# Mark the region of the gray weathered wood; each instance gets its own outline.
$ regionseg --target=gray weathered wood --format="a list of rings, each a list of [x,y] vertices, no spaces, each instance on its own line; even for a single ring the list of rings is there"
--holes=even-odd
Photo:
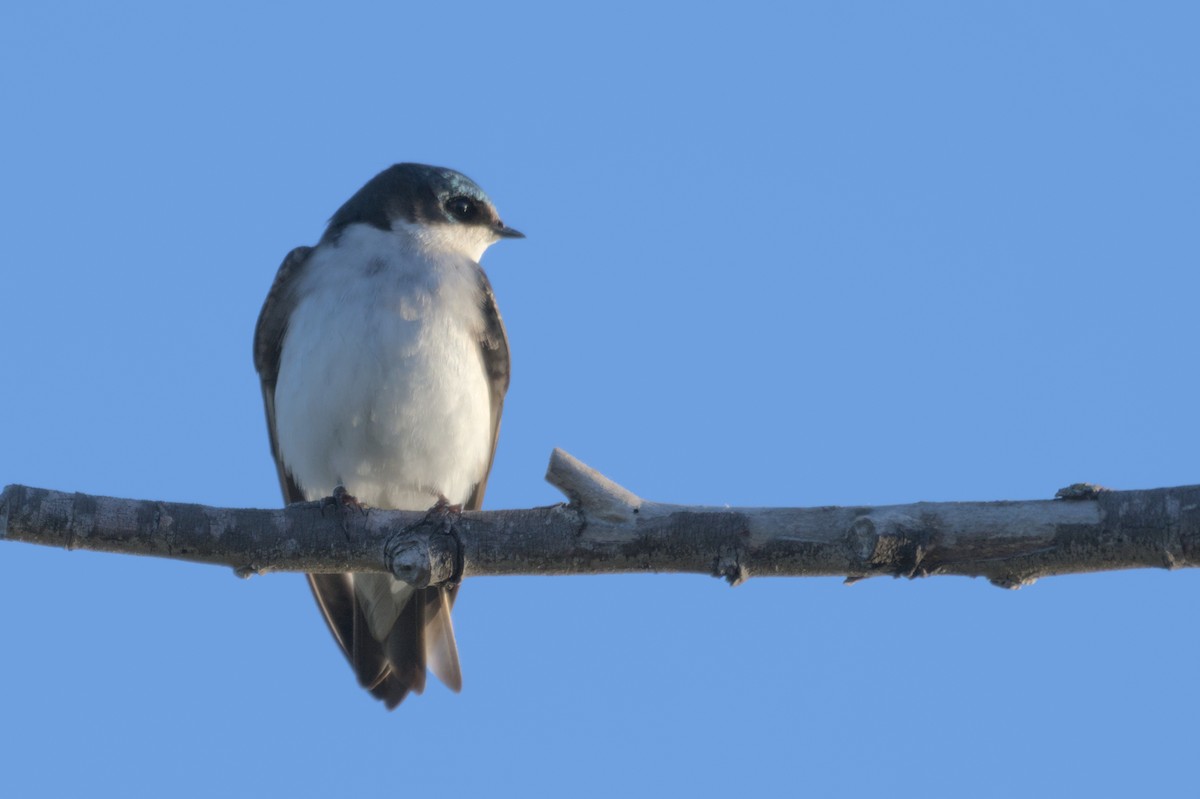
[[[872,507],[730,508],[671,505],[644,500],[556,449],[546,478],[570,498],[570,504],[531,509],[473,512],[356,510],[312,501],[277,510],[213,508],[199,505],[110,498],[9,485],[0,496],[0,538],[68,548],[148,555],[232,566],[241,575],[273,571],[328,572],[360,571],[389,572],[419,586],[481,575],[643,572],[689,572],[719,575],[735,584],[752,575],[783,576],[842,575],[850,581],[876,575],[916,577],[943,574],[982,576],[1003,587],[1015,588],[1047,575],[1144,567],[1184,568],[1200,563],[1200,486],[1112,492],[1085,485],[1070,486],[1055,500],[933,503]]]

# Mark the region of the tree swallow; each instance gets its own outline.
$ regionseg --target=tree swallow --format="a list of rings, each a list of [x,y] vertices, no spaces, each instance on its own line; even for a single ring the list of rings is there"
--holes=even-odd
[[[423,510],[441,502],[479,510],[494,455],[504,397],[509,381],[509,352],[505,330],[488,279],[478,263],[485,250],[499,239],[524,237],[501,221],[491,201],[474,182],[454,170],[417,164],[397,164],[376,175],[334,214],[317,246],[294,248],[283,260],[258,319],[253,356],[261,382],[271,446],[286,503],[327,498],[340,486],[364,504],[381,508]],[[427,666],[453,691],[461,690],[461,675],[450,613],[457,589],[440,587],[417,590],[385,574],[310,574],[308,580],[320,610],[362,685],[391,710],[410,692],[423,691]]]

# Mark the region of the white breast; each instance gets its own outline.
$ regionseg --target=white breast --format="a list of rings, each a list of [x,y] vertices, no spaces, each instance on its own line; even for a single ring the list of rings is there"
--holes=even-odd
[[[284,339],[275,397],[275,420],[281,458],[310,500],[328,495],[340,483],[361,501],[375,507],[425,509],[442,496],[454,503],[465,502],[476,483],[485,476],[492,440],[489,388],[479,344],[483,323],[475,265],[462,256],[432,254],[403,233],[385,232],[361,224],[346,228],[335,245],[323,244],[314,251],[298,289],[298,301]]]

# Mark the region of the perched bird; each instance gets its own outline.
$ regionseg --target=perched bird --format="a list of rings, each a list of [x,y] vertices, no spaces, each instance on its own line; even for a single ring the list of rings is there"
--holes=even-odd
[[[341,487],[363,504],[380,508],[423,510],[441,502],[479,509],[494,455],[509,370],[508,342],[490,283],[478,262],[486,249],[500,239],[524,237],[501,221],[491,201],[475,183],[455,170],[409,163],[393,165],[370,180],[334,214],[316,247],[298,247],[284,257],[255,328],[254,360],[261,382],[271,446],[286,503],[325,498]],[[410,692],[422,692],[428,666],[451,690],[461,690],[461,675],[450,613],[457,589],[438,587],[416,590],[386,574],[310,574],[307,580],[329,627],[364,687],[391,710]]]

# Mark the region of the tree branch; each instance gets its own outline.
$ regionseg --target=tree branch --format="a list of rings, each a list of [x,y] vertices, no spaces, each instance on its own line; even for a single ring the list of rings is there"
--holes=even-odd
[[[1200,564],[1200,486],[1113,492],[1080,484],[1064,489],[1056,500],[909,504],[877,507],[735,508],[672,505],[645,501],[561,451],[554,450],[546,478],[565,493],[571,504],[530,509],[455,513],[444,509],[425,512],[346,508],[326,502],[299,503],[280,510],[236,509],[91,496],[9,485],[0,496],[0,538],[67,548],[147,555],[232,566],[240,576],[273,571],[324,572],[388,572],[419,587],[480,575],[681,572],[713,574],[736,584],[751,575],[784,576],[843,575],[850,581],[878,575],[914,577],[942,574],[982,576],[1001,587],[1016,588],[1048,575],[1145,567],[1182,568]]]

